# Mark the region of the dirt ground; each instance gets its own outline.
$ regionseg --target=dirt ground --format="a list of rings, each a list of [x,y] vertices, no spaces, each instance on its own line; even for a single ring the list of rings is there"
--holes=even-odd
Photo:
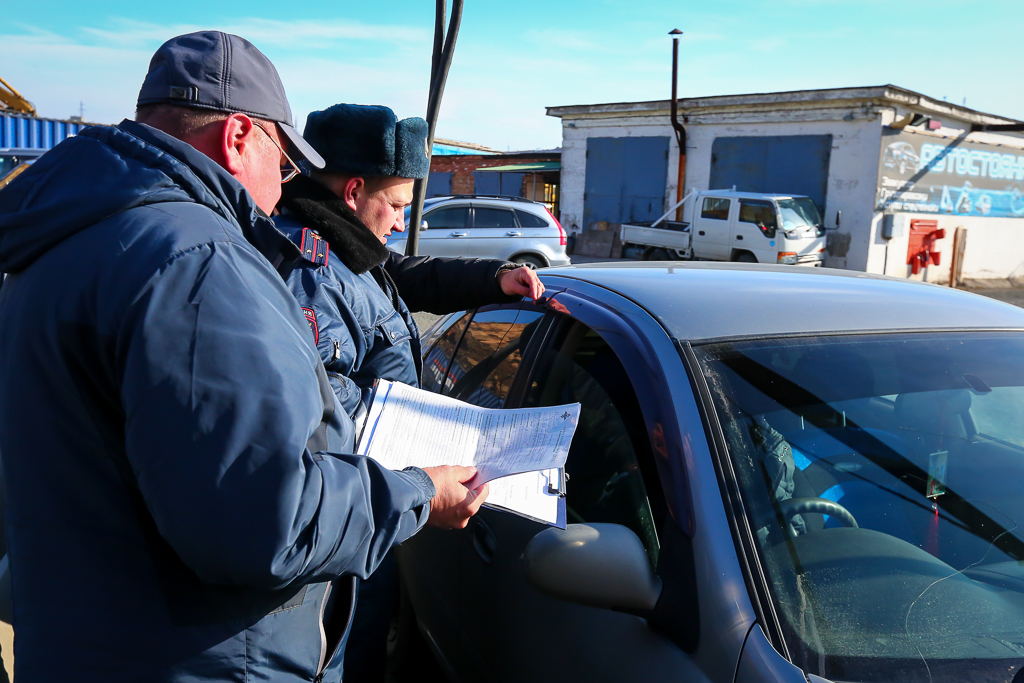
[[[7,672],[8,678],[13,682],[13,628],[8,624],[0,621],[0,650],[2,650],[3,660],[3,664]]]
[[[1024,307],[1024,288],[988,288],[984,289],[966,289],[968,291],[985,296],[1016,305],[1020,307]]]

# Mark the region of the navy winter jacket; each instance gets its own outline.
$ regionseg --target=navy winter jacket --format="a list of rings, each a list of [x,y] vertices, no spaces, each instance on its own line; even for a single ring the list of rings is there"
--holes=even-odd
[[[331,393],[301,310],[271,263],[297,257],[297,250],[259,211],[244,188],[211,160],[179,140],[129,120],[113,128],[91,128],[55,147],[0,194],[0,270],[10,274],[0,291],[0,444],[7,489],[7,527],[13,586],[16,678],[20,681],[340,681],[339,643],[344,636],[355,581],[342,575],[367,576],[391,546],[414,533],[424,522],[434,489],[423,470],[391,472],[364,458],[324,451],[333,444],[350,447],[351,425]]]
[[[303,256],[287,269],[286,282],[303,309],[331,382],[344,409],[359,422],[363,417],[375,380],[381,378],[418,387],[421,371],[420,338],[410,309],[446,313],[475,308],[490,303],[517,301],[522,297],[503,294],[495,275],[508,262],[490,259],[408,257],[389,251],[338,196],[311,178],[301,176],[285,186],[281,214],[274,219],[277,227],[298,245]]]

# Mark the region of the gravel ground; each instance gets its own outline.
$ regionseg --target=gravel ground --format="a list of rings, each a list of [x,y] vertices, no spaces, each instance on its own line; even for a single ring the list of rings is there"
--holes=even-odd
[[[986,288],[982,289],[966,289],[968,291],[1012,304],[1020,307],[1024,307],[1024,289],[1018,288]]]
[[[421,335],[435,322],[443,316],[441,316],[424,312],[413,313],[413,317],[420,331]]]

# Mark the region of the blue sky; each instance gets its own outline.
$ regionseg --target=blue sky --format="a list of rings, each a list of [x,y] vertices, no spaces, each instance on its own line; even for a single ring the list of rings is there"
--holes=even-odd
[[[545,115],[545,106],[668,98],[670,91],[670,28],[682,28],[680,95],[697,96],[890,83],[982,110],[1024,120],[1024,70],[1019,50],[1024,22],[1023,0],[934,0],[909,4],[884,0],[721,0],[714,2],[643,0],[468,0],[438,127],[438,136],[481,143],[503,150],[553,147],[560,144],[560,122]],[[164,2],[19,0],[4,3],[0,28],[0,75],[36,104],[42,116],[63,118],[77,113],[82,101],[88,121],[115,122],[130,115],[152,51],[165,39],[190,30],[213,28],[239,33],[253,42],[278,65],[301,128],[308,112],[338,102],[387,104],[400,116],[424,116],[434,11],[431,0],[322,1],[225,3],[197,0]]]

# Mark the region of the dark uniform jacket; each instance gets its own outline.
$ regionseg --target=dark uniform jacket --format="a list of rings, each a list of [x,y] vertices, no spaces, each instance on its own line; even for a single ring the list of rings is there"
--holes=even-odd
[[[276,225],[300,247],[303,257],[286,277],[288,285],[302,307],[333,386],[346,412],[358,421],[362,417],[375,380],[381,378],[418,386],[421,367],[419,333],[410,311],[426,311],[440,314],[473,308],[490,303],[514,301],[521,297],[504,295],[495,279],[505,260],[408,257],[389,251],[338,197],[314,180],[301,176],[285,186],[281,214],[275,218]]]
[[[335,400],[300,308],[271,264],[298,258],[297,250],[258,209],[245,189],[220,167],[188,145],[139,123],[126,121],[113,128],[91,128],[53,148],[0,194],[0,270],[9,273],[0,294],[0,442],[7,493],[7,528],[13,585],[16,677],[18,681],[339,681],[340,655],[355,580],[330,581],[341,575],[367,576],[390,547],[414,533],[424,523],[434,489],[424,471],[391,472],[362,457],[326,452],[332,440],[351,443],[351,425]]]

